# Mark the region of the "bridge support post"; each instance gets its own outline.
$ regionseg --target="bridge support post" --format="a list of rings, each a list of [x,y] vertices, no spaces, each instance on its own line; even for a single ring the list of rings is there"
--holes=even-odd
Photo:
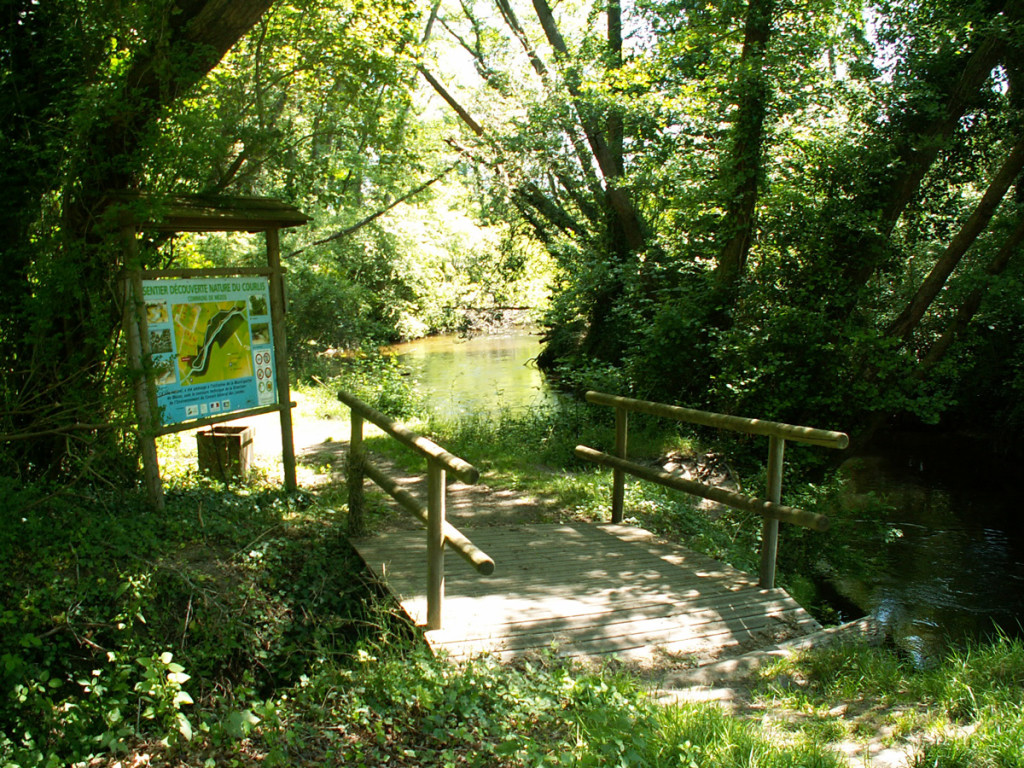
[[[613,489],[611,522],[616,525],[622,522],[624,508],[625,473],[622,469],[614,468],[613,473]],[[624,408],[616,408],[616,456],[623,460],[627,459],[628,441],[628,411]]]
[[[760,586],[767,589],[775,588],[775,569],[778,545],[779,520],[766,518],[763,520],[761,559],[759,579]],[[769,451],[767,493],[767,500],[777,504],[781,504],[781,490],[783,474],[783,459],[786,439],[772,435],[769,439]]]
[[[364,421],[363,416],[353,409],[350,410],[351,430],[347,468],[347,481],[349,516],[348,523],[348,535],[353,536],[359,536],[365,534],[365,526],[363,514],[364,506],[364,498],[365,454],[363,444],[363,429]]]
[[[427,630],[433,630],[442,628],[442,616],[444,593],[444,529],[446,510],[446,473],[443,465],[436,460],[428,459],[428,509],[427,532]]]

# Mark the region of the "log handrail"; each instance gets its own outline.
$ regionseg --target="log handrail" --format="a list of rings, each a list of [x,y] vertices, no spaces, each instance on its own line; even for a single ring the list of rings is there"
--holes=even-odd
[[[849,444],[849,438],[845,433],[698,410],[590,391],[584,396],[588,402],[616,408],[616,457],[585,446],[577,446],[575,452],[578,457],[613,469],[612,523],[621,523],[624,506],[625,475],[629,474],[662,485],[716,501],[731,507],[755,512],[763,516],[760,585],[766,588],[774,588],[778,535],[778,524],[780,520],[819,531],[826,531],[830,525],[828,517],[782,505],[781,498],[784,447],[787,440],[836,449],[845,449]],[[658,470],[627,461],[628,429],[628,415],[631,411],[705,426],[769,437],[769,451],[767,499],[760,499],[705,485]]]
[[[588,391],[585,396],[588,402],[599,404],[695,424],[751,434],[778,437],[783,439],[836,449],[845,449],[849,444],[849,437],[846,433],[763,420],[698,410],[649,401],[639,400],[592,391]]]
[[[377,467],[368,461],[364,461],[365,474],[393,498],[397,503],[427,525],[430,510],[408,491],[400,487],[396,482]],[[481,550],[454,526],[445,520],[443,527],[445,539],[465,561],[482,575],[492,575],[495,566],[493,559]]]
[[[829,518],[823,515],[791,507],[760,498],[748,496],[722,488],[707,485],[675,475],[669,472],[627,461],[579,444],[575,449],[575,455],[579,458],[613,469],[619,469],[636,477],[720,503],[733,508],[754,512],[768,518],[786,522],[820,532],[826,532],[830,527]]]
[[[350,393],[339,391],[338,396],[339,400],[364,418],[395,438],[408,447],[422,454],[427,458],[437,461],[461,481],[468,485],[474,485],[479,479],[479,471],[469,463],[447,451],[429,439],[416,433],[378,411]]]
[[[467,485],[476,484],[480,472],[467,462],[381,413],[350,393],[339,391],[338,398],[351,410],[351,435],[348,466],[349,510],[349,533],[354,536],[362,533],[363,479],[367,476],[402,506],[421,520],[427,528],[427,630],[441,629],[444,594],[444,549],[446,542],[481,575],[490,575],[494,570],[494,561],[456,528],[445,520],[446,494],[446,475],[448,471]],[[367,459],[363,445],[363,424],[365,419],[427,459],[428,502],[425,506]]]

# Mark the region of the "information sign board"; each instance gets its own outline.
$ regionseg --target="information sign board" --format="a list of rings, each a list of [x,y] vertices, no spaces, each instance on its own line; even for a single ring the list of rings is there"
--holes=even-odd
[[[226,278],[163,279],[143,281],[151,356],[156,376],[157,403],[161,424],[166,426],[272,404],[277,400],[268,279],[264,277],[234,277]]]

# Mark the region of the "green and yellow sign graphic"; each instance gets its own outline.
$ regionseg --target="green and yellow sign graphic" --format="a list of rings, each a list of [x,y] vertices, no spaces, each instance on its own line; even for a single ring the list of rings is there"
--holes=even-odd
[[[146,303],[151,357],[157,373],[157,400],[162,424],[167,425],[215,416],[274,403],[276,399],[268,279],[259,277],[206,278],[142,281]]]

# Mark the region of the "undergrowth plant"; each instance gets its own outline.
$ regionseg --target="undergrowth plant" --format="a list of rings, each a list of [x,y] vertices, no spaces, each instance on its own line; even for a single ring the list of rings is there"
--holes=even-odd
[[[629,676],[575,666],[547,654],[508,665],[486,656],[456,665],[422,651],[397,654],[394,647],[366,647],[351,667],[323,668],[275,700],[274,720],[261,723],[252,733],[249,747],[263,756],[263,765],[464,766],[507,768],[517,766],[672,766],[713,765],[728,768],[754,765],[840,767],[838,758],[814,746],[784,747],[759,732],[755,725],[731,718],[713,706],[663,707],[647,696]]]
[[[0,763],[5,766],[69,765],[127,749],[135,740],[154,740],[179,748],[208,723],[208,712],[249,710],[250,703],[298,680],[312,664],[349,655],[365,633],[408,632],[387,610],[353,550],[340,535],[334,520],[303,495],[287,496],[270,487],[229,487],[192,477],[168,482],[166,511],[150,513],[141,495],[98,489],[74,495],[37,488],[6,493],[0,509],[0,579],[6,586],[0,601],[0,681],[5,695],[0,701]]]

